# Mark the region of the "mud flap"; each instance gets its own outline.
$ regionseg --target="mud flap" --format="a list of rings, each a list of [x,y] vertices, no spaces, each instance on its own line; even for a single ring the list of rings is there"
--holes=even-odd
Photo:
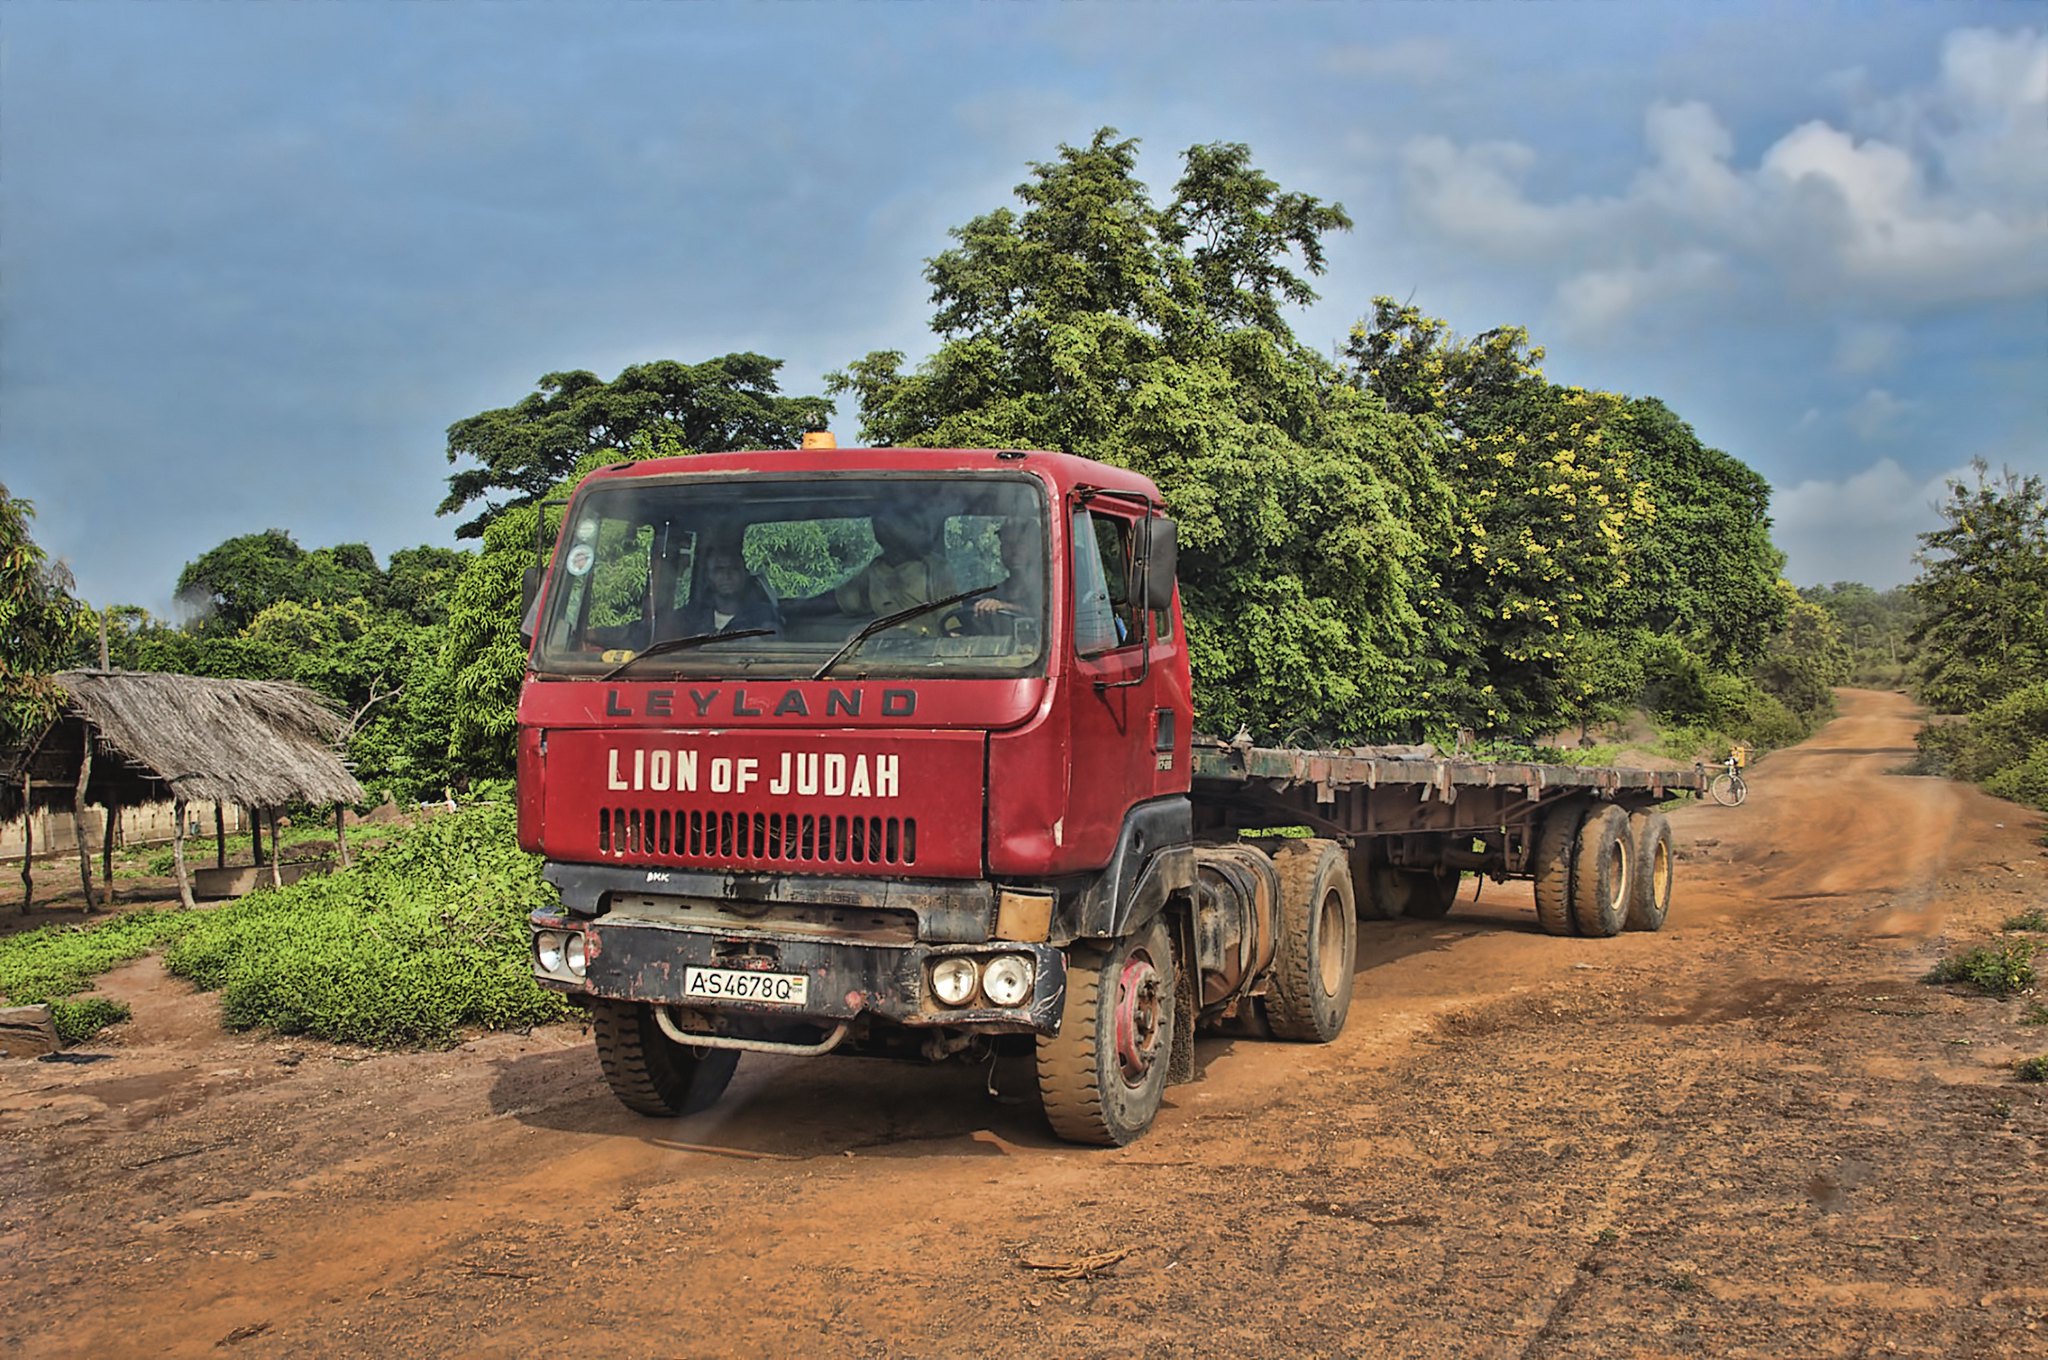
[[[1175,956],[1175,1023],[1168,1072],[1169,1085],[1196,1079],[1194,1044],[1196,1024],[1199,980],[1194,962],[1196,954],[1192,938],[1192,914],[1183,911],[1174,913],[1171,919]]]

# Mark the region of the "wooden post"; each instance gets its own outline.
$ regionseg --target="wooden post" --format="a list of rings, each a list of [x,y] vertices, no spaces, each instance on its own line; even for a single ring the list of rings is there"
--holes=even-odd
[[[346,868],[350,866],[350,855],[345,833],[346,806],[337,802],[335,813],[339,861],[341,867]]]
[[[110,799],[102,804],[105,823],[103,831],[102,860],[102,877],[111,903],[114,893],[111,860],[116,838],[117,812]]]
[[[252,850],[252,865],[261,868],[265,863],[262,840],[263,836],[263,815],[260,809],[244,808],[249,815],[251,822]]]
[[[226,863],[224,809],[221,800],[215,800],[214,806],[216,830],[216,868],[225,869]]]
[[[279,818],[273,810],[269,815],[270,829],[270,879],[273,887],[282,887],[279,857]]]
[[[80,767],[74,792],[73,807],[73,824],[87,912],[98,909],[93,889],[90,848],[85,830],[85,797],[92,765],[92,740],[90,728],[81,723],[83,741]]]
[[[29,914],[33,905],[33,826],[34,810],[32,804],[32,775],[24,770],[22,785],[24,820],[24,838],[22,870],[22,878],[24,893],[21,910],[23,915]]]
[[[186,831],[186,801],[181,798],[174,801],[174,808],[176,819],[173,842],[174,860],[181,901],[187,909],[194,909],[196,905],[187,868],[184,848]]]

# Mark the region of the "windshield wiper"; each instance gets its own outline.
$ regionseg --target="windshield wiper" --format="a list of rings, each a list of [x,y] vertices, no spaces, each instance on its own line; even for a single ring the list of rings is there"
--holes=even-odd
[[[815,681],[824,679],[833,668],[872,636],[914,618],[994,591],[998,586],[992,584],[962,592],[937,600],[909,606],[874,620],[850,637],[809,679]]]
[[[712,642],[773,634],[777,630],[770,628],[753,628],[724,632],[714,632],[661,640],[653,643],[646,649],[630,657],[599,677],[602,681],[615,678],[639,662],[651,658],[683,651]]]

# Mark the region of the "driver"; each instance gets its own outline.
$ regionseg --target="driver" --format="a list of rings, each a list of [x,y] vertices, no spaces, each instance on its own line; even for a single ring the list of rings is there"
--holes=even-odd
[[[945,598],[959,592],[956,579],[942,552],[935,523],[915,510],[892,507],[875,512],[870,523],[881,552],[835,590],[835,601],[840,611],[851,616],[883,616],[915,605]],[[927,634],[958,629],[958,619],[949,614],[944,621],[930,618],[913,620],[903,625],[907,630]]]
[[[997,594],[977,598],[971,606],[978,621],[992,622],[992,615],[1007,614],[1035,617],[1042,612],[1042,581],[1039,574],[1031,569],[1032,526],[1012,518],[1003,520],[998,527],[998,549],[1004,576],[996,585]]]

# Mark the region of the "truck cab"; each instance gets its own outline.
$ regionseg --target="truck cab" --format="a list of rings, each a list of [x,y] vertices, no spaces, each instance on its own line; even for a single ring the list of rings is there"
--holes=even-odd
[[[1088,1142],[1123,1143],[1149,1125],[1177,1047],[1185,1069],[1198,994],[1189,973],[1198,873],[1190,808],[1191,683],[1175,574],[1176,536],[1153,483],[1129,471],[1054,452],[831,448],[708,455],[627,464],[593,473],[572,494],[531,619],[530,663],[519,706],[519,836],[560,891],[561,905],[532,918],[536,979],[590,1008],[600,1058],[615,1094],[650,1115],[698,1109],[720,1094],[740,1051],[980,1057],[1002,1046],[1036,1048],[1041,1091],[1056,1131]]]

